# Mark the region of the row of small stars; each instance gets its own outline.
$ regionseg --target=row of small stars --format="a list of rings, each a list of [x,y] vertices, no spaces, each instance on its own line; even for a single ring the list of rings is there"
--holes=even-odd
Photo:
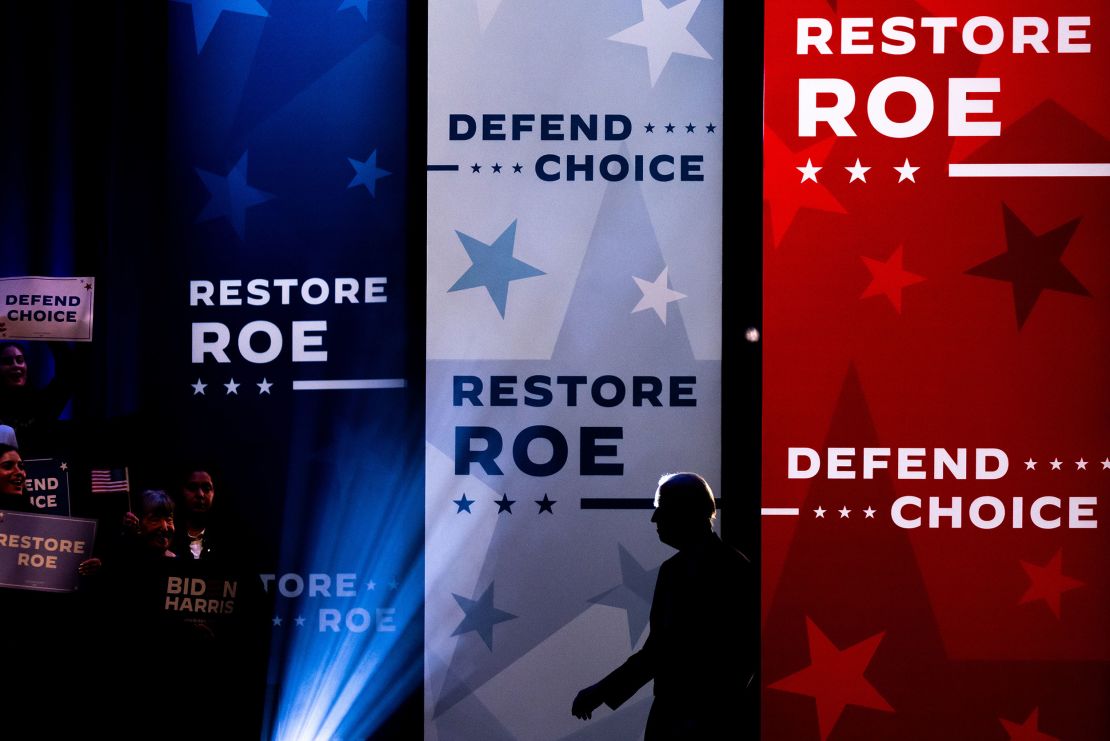
[[[495,174],[499,174],[504,166],[497,162],[493,163],[495,164],[489,166],[491,171]],[[512,166],[512,171],[517,174],[522,173],[523,165],[518,162]],[[475,163],[470,166],[472,173],[477,173],[481,172],[482,167],[479,163]]]
[[[691,122],[684,126],[687,133],[694,133],[698,127]],[[665,133],[674,133],[676,127],[673,123],[669,122],[664,127]],[[645,133],[654,133],[655,127],[654,123],[648,122],[644,127]],[[707,133],[715,133],[716,125],[712,123],[708,123],[705,127]]]
[[[221,384],[226,388],[225,395],[239,395],[238,389],[242,385],[231,378],[228,383]],[[264,377],[261,382],[254,384],[259,388],[258,395],[265,394],[270,395],[273,384]],[[196,383],[190,385],[193,390],[193,395],[207,395],[205,390],[209,384],[204,384],[199,377]]]
[[[1062,461],[1055,457],[1052,461],[1049,461],[1051,468],[1050,470],[1062,470]],[[1077,470],[1087,470],[1088,461],[1082,458],[1074,462]],[[1031,458],[1024,462],[1025,466],[1025,470],[1035,470],[1038,462]],[[1101,470],[1110,470],[1110,456],[1101,462]]]
[[[802,175],[800,182],[804,183],[808,180],[818,184],[817,173],[825,168],[818,166],[814,166],[811,159],[807,158],[806,166],[799,166],[795,167]],[[858,157],[853,166],[843,166],[850,174],[849,184],[858,180],[866,183],[866,173],[873,168],[861,164]],[[914,173],[921,168],[917,166],[912,166],[907,157],[902,166],[894,166],[893,169],[899,173],[899,183],[908,180],[915,183]]]
[[[477,500],[468,499],[464,492],[462,496],[459,500],[452,500],[457,507],[456,514],[465,512],[472,513],[471,507]],[[539,507],[538,514],[546,512],[553,514],[553,505],[559,500],[551,500],[546,492],[541,500],[533,500]],[[510,500],[505,492],[500,500],[493,500],[498,506],[498,514],[505,512],[512,514],[512,506],[518,500]]]
[[[840,518],[844,519],[848,519],[852,510],[845,506],[838,510],[834,510],[840,513]],[[875,510],[869,506],[865,509],[860,511],[864,513],[866,519],[874,519]],[[827,510],[819,506],[819,507],[813,510],[816,518],[824,518]]]

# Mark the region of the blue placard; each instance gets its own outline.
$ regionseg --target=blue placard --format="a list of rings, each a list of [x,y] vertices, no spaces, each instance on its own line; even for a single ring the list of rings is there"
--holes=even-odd
[[[38,513],[65,516],[71,515],[69,486],[68,463],[51,457],[40,459],[27,459],[23,461],[26,473],[25,488],[28,500]]]
[[[95,537],[96,520],[21,513],[0,510],[0,586],[43,591],[76,591],[78,584],[78,565],[90,557]]]

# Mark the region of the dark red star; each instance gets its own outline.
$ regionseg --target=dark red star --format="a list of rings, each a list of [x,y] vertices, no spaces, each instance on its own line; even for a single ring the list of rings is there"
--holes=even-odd
[[[1007,242],[1006,252],[990,259],[968,270],[968,274],[1012,283],[1016,314],[1019,330],[1025,323],[1042,291],[1049,290],[1088,296],[1089,292],[1061,262],[1062,255],[1080,222],[1078,218],[1040,235],[1035,234],[1003,203],[1004,228]]]
[[[806,622],[811,662],[809,666],[769,685],[770,688],[814,697],[817,704],[817,712],[821,738],[826,740],[848,704],[892,712],[893,708],[863,676],[885,632],[877,634],[843,650],[837,648],[807,616]]]
[[[1008,734],[1009,741],[1060,741],[1056,737],[1040,732],[1038,728],[1038,720],[1039,708],[1034,708],[1029,717],[1021,724],[1001,718],[999,719]]]
[[[903,248],[900,244],[885,262],[863,256],[862,258],[872,275],[872,281],[861,295],[860,299],[877,295],[885,295],[897,312],[901,313],[902,293],[904,287],[924,281],[925,277],[903,270]]]
[[[1022,604],[1038,600],[1044,600],[1055,616],[1059,619],[1061,612],[1061,595],[1065,592],[1083,586],[1084,582],[1062,574],[1062,550],[1058,550],[1047,563],[1042,566],[1021,561],[1021,564],[1032,582],[1018,603]]]

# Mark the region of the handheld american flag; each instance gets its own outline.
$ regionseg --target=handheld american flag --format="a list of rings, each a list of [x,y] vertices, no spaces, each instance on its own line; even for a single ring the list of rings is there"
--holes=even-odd
[[[91,493],[129,492],[128,467],[119,467],[107,469],[92,469],[91,474]]]

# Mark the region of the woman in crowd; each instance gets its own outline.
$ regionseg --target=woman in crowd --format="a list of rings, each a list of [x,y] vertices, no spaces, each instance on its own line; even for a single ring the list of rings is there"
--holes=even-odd
[[[30,504],[24,488],[26,477],[21,456],[15,447],[0,443],[0,509],[12,511],[26,512],[31,511]]]

